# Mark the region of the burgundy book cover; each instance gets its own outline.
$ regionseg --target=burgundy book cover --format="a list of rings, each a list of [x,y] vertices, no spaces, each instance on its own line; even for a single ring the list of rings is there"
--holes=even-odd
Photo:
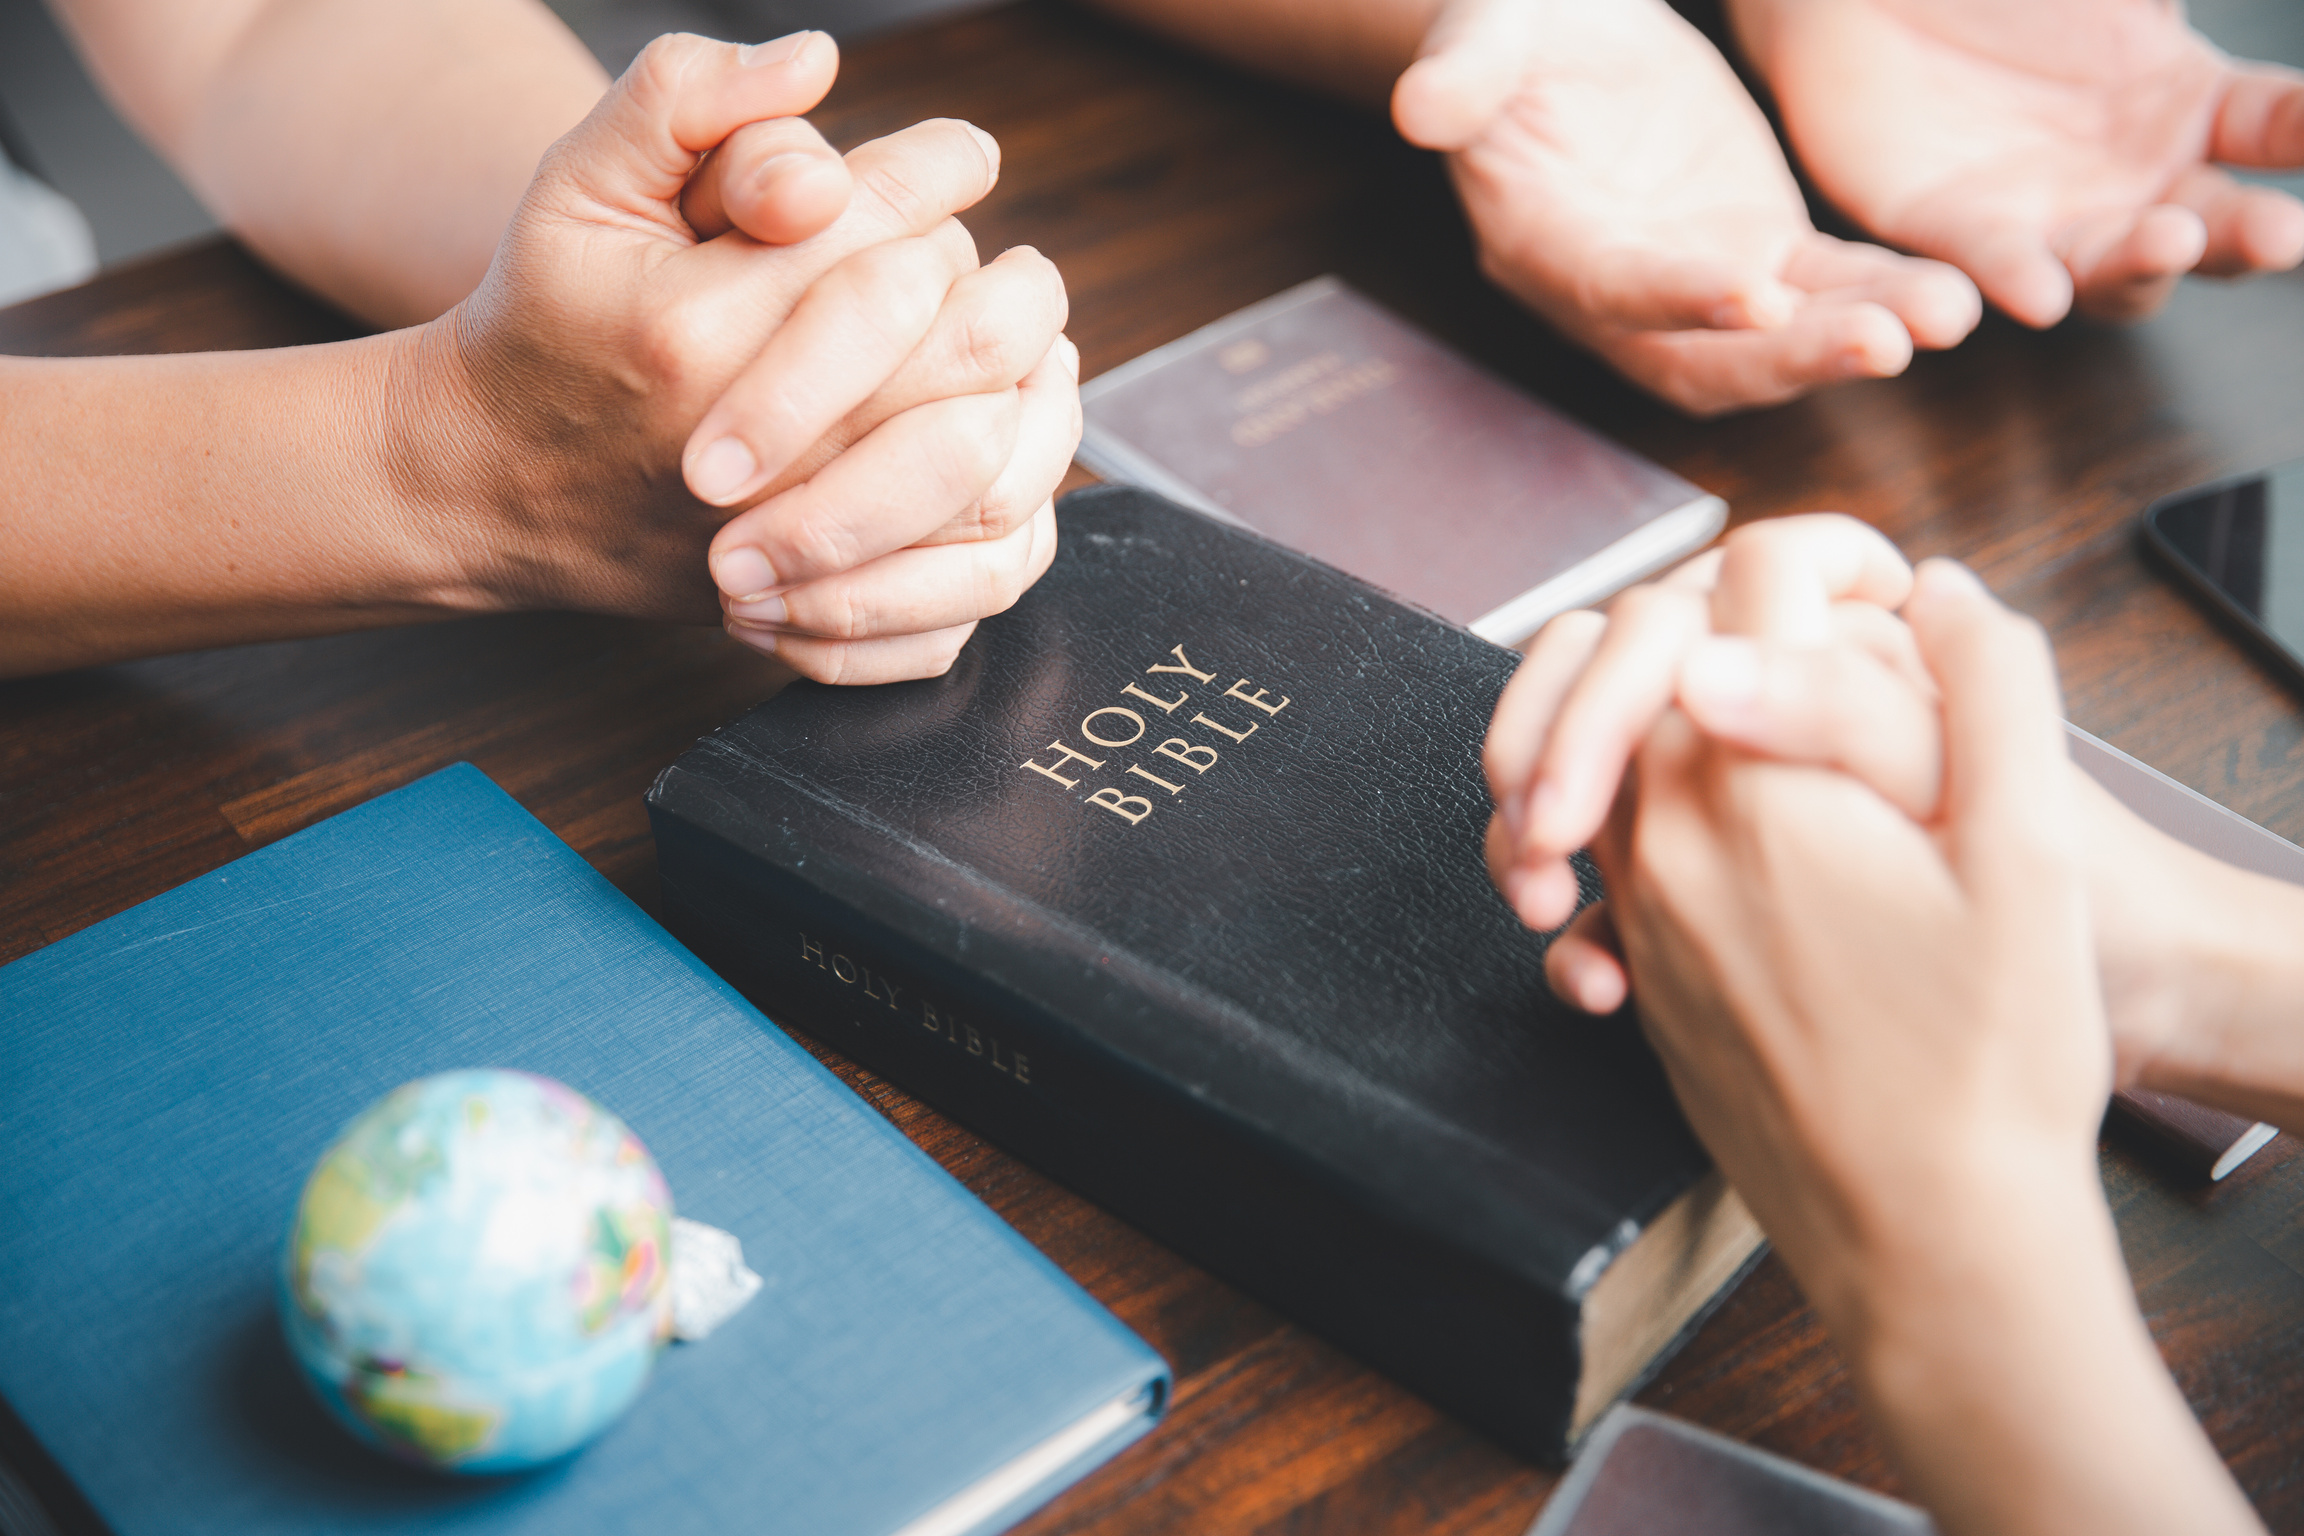
[[[1087,418],[1079,461],[1106,478],[1141,486],[1305,552],[1499,644],[1518,644],[1554,614],[1594,602],[1708,544],[1726,522],[1726,503],[1565,417],[1330,277],[1285,291],[1097,377],[1081,390]]]
[[[2067,726],[2068,747],[2075,763],[2136,815],[2163,832],[2231,865],[2304,886],[2304,850],[2074,726]],[[2132,1088],[2114,1095],[2112,1121],[2135,1131],[2179,1168],[2204,1181],[2220,1180],[2275,1137],[2277,1128],[2167,1094]]]
[[[2171,1095],[2144,1089],[2125,1089],[2115,1095],[2114,1105],[2130,1124],[2153,1139],[2163,1153],[2199,1180],[2214,1182],[2224,1177],[2277,1135],[2275,1127]]]
[[[1621,1404],[1598,1423],[1527,1536],[1876,1536],[1933,1536],[1936,1528],[1924,1511],[1665,1415]]]

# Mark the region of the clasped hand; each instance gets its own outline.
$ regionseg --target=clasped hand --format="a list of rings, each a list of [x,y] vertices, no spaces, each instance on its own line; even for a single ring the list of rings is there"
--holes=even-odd
[[[1882,537],[1848,518],[1822,516],[1755,523],[1669,579],[1547,626],[1498,706],[1485,757],[1497,811],[1487,849],[1497,885],[1529,927],[1557,928],[1577,900],[1567,852],[1587,841],[1609,892],[1553,938],[1546,967],[1557,992],[1597,1013],[1631,996],[1690,1122],[1771,1237],[1841,1348],[1910,1485],[1947,1531],[2259,1529],[2174,1389],[2139,1319],[2096,1168],[2095,1133],[2112,1085],[2139,1082],[2293,1125],[2304,1110],[2304,1040],[2294,1028],[2304,891],[2222,865],[2142,824],[2071,763],[2047,638],[1949,560],[1911,569]]]
[[[829,37],[807,33],[751,48],[674,35],[652,43],[589,116],[548,154],[480,288],[442,318],[408,335],[389,403],[398,472],[426,513],[409,535],[429,551],[439,602],[461,608],[570,607],[678,622],[722,621],[732,635],[822,681],[870,682],[942,672],[981,617],[1008,607],[1054,557],[1052,494],[1078,440],[1077,353],[1062,335],[1066,297],[1053,265],[1026,247],[984,265],[956,215],[992,189],[1000,157],[991,137],[959,121],[929,121],[835,157],[799,118],[830,88],[837,58]]]

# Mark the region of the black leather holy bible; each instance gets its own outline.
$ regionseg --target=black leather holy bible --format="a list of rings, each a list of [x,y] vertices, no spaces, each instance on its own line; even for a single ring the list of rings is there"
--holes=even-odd
[[[1101,486],[1066,498],[1055,565],[1012,611],[983,623],[946,677],[867,689],[795,684],[685,754],[648,795],[669,922],[777,1020],[818,1036],[1525,1454],[1549,1462],[1658,1361],[1756,1255],[1760,1235],[1680,1118],[1660,1069],[1629,1019],[1593,1020],[1555,1003],[1542,980],[1543,939],[1520,928],[1484,877],[1481,736],[1516,656],[1294,552],[1132,489]]]

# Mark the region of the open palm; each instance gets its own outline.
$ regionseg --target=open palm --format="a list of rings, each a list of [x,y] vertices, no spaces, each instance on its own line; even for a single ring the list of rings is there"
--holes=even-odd
[[[2239,184],[2215,163],[2275,168],[2304,165],[2304,74],[2230,59],[2190,29],[2174,0],[1734,0],[1737,33],[1774,91],[1795,148],[1823,192],[1881,239],[1960,265],[1995,303],[2029,325],[2050,325],[2073,307],[2106,319],[2150,314],[2187,270],[2228,276],[2295,266],[2304,253],[2304,206],[2282,192]]]
[[[1647,388],[1701,413],[1780,401],[1825,381],[1900,373],[1915,347],[1949,347],[1971,329],[1980,310],[1973,288],[1950,268],[1816,232],[1770,128],[1717,51],[1658,0],[1615,0],[1607,5],[1466,0],[1448,9],[1395,94],[1395,114],[1410,139],[1452,151],[1450,165],[1491,279]]]

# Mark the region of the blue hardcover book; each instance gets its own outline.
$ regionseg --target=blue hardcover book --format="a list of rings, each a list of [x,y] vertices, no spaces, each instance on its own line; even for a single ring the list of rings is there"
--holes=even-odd
[[[1161,1409],[1169,1375],[1161,1359],[478,772],[459,765],[321,824],[0,969],[0,1395],[117,1536],[342,1532],[804,1532],[811,1536],[953,1536],[1002,1529],[1142,1433]],[[303,1178],[345,1122],[395,1085],[447,1069],[485,1066],[538,1072],[575,1086],[623,1118],[652,1149],[683,1215],[735,1233],[765,1288],[706,1341],[669,1348],[633,1411],[579,1455],[526,1477],[457,1478],[402,1468],[354,1442],[319,1411],[281,1342],[273,1292],[280,1245]]]

